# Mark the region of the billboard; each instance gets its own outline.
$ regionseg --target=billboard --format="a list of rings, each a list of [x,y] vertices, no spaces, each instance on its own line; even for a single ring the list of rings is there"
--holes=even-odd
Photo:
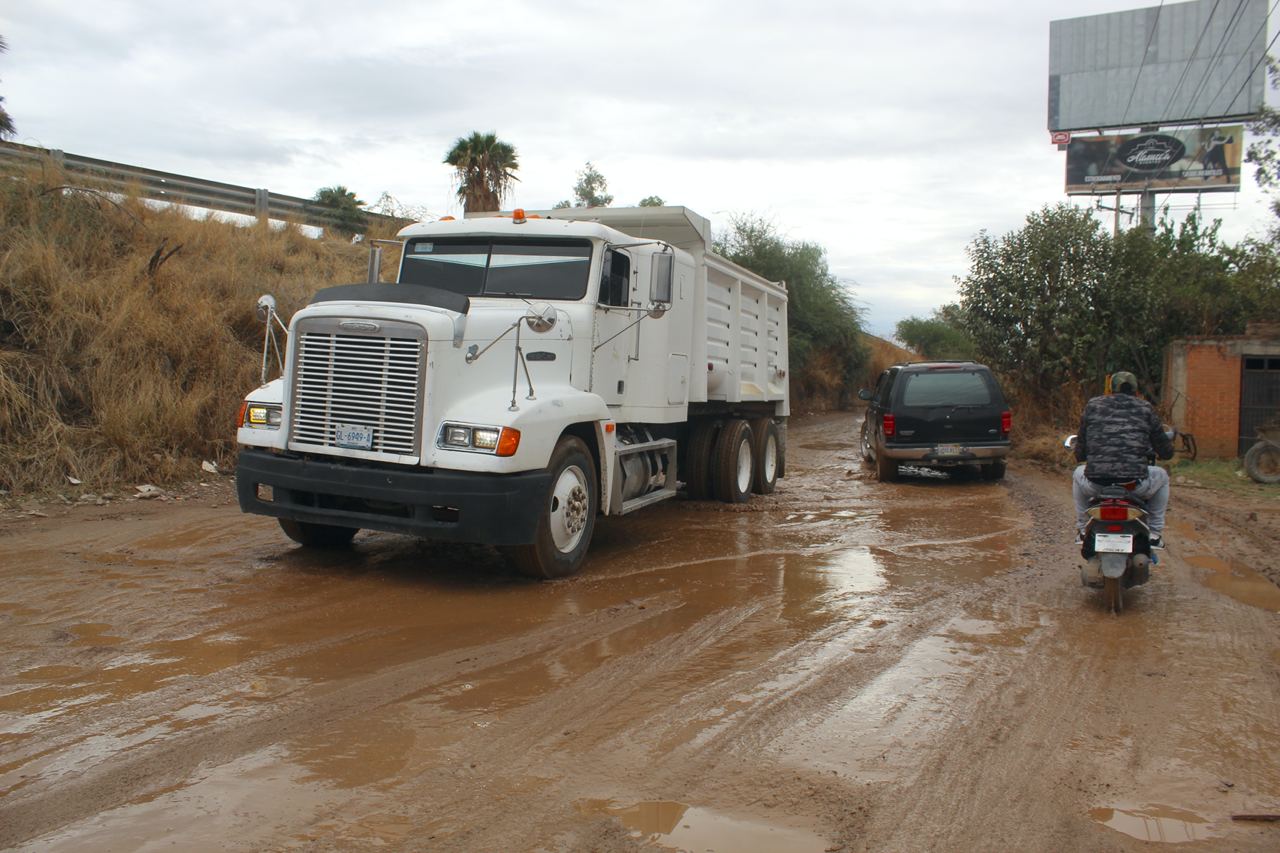
[[[1266,75],[1261,61],[1266,48],[1267,0],[1200,0],[1050,22],[1048,130],[1095,130],[1216,121],[1246,121],[1257,114],[1263,102]]]
[[[1100,136],[1074,136],[1067,147],[1066,170],[1066,193],[1071,194],[1104,194],[1150,190],[1164,192],[1239,191],[1244,126],[1235,125],[1146,133]]]

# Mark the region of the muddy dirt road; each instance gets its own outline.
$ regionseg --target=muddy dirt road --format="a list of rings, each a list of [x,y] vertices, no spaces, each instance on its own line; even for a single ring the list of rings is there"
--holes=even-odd
[[[1152,839],[1204,850],[1278,850],[1280,824],[1232,822],[1233,813],[1280,813],[1280,590],[1253,569],[1280,573],[1275,504],[1242,528],[1214,495],[1175,493],[1170,548],[1152,583],[1128,596],[1126,614],[1113,618],[1078,580],[1065,478],[1014,465],[1002,485],[919,477],[881,486],[862,472],[847,414],[792,423],[787,477],[776,494],[736,513],[714,503],[673,502],[601,524],[586,573],[568,581],[538,584],[514,576],[485,548],[435,547],[397,536],[363,533],[349,552],[311,554],[288,543],[270,519],[240,516],[223,481],[190,500],[47,509],[48,518],[11,515],[0,523],[0,847],[66,850],[295,849],[826,851],[897,850],[1139,850]]]

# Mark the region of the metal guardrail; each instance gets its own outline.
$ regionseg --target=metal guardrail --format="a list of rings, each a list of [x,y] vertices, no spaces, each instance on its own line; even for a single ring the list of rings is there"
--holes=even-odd
[[[0,141],[0,163],[38,163],[48,159],[69,176],[85,178],[94,185],[114,191],[133,193],[147,199],[269,219],[296,222],[322,228],[345,224],[340,216],[312,200],[275,193],[265,189],[245,187],[117,163],[54,150]],[[369,212],[361,212],[369,223],[407,224],[410,220]]]

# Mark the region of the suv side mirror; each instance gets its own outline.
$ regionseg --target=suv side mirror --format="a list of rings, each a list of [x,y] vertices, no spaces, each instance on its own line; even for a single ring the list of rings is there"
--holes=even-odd
[[[873,393],[870,389],[862,388],[857,393],[858,398],[864,401],[869,401],[873,399]]]
[[[672,304],[673,254],[669,252],[655,254],[651,256],[651,281],[649,298],[651,303],[668,305]]]

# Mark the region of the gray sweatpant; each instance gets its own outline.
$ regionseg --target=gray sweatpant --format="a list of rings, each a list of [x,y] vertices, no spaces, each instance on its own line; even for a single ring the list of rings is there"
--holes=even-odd
[[[1157,466],[1148,466],[1148,476],[1137,482],[1133,494],[1147,504],[1147,523],[1152,534],[1162,534],[1165,522],[1165,515],[1169,497],[1169,476],[1166,470]],[[1085,478],[1085,464],[1077,467],[1073,474],[1073,495],[1076,508],[1076,520],[1078,532],[1083,533],[1088,521],[1087,511],[1091,499],[1099,495],[1102,487]]]

